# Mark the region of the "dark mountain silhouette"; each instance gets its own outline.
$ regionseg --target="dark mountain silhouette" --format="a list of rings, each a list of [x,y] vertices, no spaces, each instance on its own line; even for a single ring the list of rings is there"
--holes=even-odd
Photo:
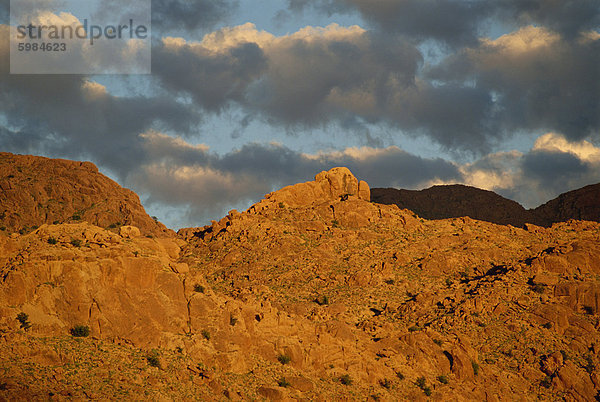
[[[560,195],[556,198],[534,209],[533,212],[536,216],[538,224],[544,226],[549,226],[553,223],[567,221],[571,219],[593,221],[600,222],[600,183],[592,185],[589,185],[582,188],[567,192]]]
[[[565,193],[554,199],[534,209],[527,210],[518,203],[503,197],[493,192],[463,185],[441,185],[422,190],[409,190],[389,188],[372,188],[371,193],[371,200],[376,203],[387,204],[394,204],[401,208],[406,208],[427,219],[442,219],[466,216],[476,219],[499,224],[519,226],[529,223],[547,227],[556,222],[567,221],[571,219],[595,221],[600,223],[600,184],[595,184]]]

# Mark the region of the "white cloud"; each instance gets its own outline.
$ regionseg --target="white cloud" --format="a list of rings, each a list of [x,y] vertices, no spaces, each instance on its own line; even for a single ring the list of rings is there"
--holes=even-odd
[[[596,147],[590,142],[585,140],[579,141],[570,141],[560,134],[552,133],[547,133],[537,139],[533,147],[534,151],[538,150],[545,151],[570,153],[578,157],[580,160],[596,164],[600,164],[600,147]]]

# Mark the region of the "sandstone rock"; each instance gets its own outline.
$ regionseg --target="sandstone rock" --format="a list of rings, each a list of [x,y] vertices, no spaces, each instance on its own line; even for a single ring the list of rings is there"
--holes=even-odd
[[[293,207],[300,206],[304,206],[354,197],[368,201],[370,197],[370,191],[367,184],[364,181],[359,194],[359,182],[352,174],[348,168],[338,167],[330,170],[321,172],[315,176],[315,181],[298,184],[286,187],[276,192],[268,194],[266,198],[275,203],[280,203]]]
[[[567,361],[559,371],[557,376],[559,385],[557,389],[566,391],[577,399],[592,400],[595,398],[597,392],[588,375],[571,361]]]
[[[302,376],[295,376],[287,379],[293,389],[295,389],[301,392],[306,392],[310,391],[314,389],[314,385],[313,382],[306,378]]]
[[[559,352],[555,352],[542,360],[542,370],[546,375],[552,376],[562,367],[563,363],[563,355]]]
[[[285,396],[285,389],[280,387],[271,387],[263,386],[257,389],[258,394],[269,400],[274,401],[279,401],[284,400]]]
[[[133,226],[122,226],[120,229],[120,235],[125,238],[134,238],[142,236],[140,231],[137,227]]]
[[[358,198],[366,201],[370,201],[371,196],[370,193],[370,188],[366,181],[361,181],[359,182],[358,191]]]
[[[557,284],[559,278],[555,275],[553,275],[545,273],[539,273],[533,278],[532,282],[537,285],[549,286],[553,286]]]
[[[92,163],[0,153],[0,210],[0,225],[11,231],[27,231],[45,224],[85,221],[103,227],[125,225],[133,225],[139,228],[143,235],[172,236],[174,233],[147,215],[137,195],[131,191],[122,187],[107,177],[99,173],[97,167]]]

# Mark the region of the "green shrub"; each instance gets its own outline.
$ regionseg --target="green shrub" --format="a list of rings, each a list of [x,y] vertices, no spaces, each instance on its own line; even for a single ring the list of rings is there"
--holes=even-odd
[[[391,389],[392,385],[392,383],[389,379],[385,378],[385,379],[379,381],[379,383],[382,387],[387,389]]]
[[[552,385],[552,376],[546,376],[540,383],[541,386],[545,388],[550,388]]]
[[[420,389],[424,389],[426,386],[426,380],[423,376],[416,379],[415,383]]]
[[[30,328],[32,326],[31,325],[28,320],[29,318],[27,314],[23,312],[21,312],[17,315],[16,319],[19,321],[20,325],[20,328],[26,330]]]
[[[427,386],[423,388],[423,390],[426,396],[430,396],[432,393],[431,388]]]
[[[285,204],[283,202],[279,202],[279,208],[285,208]]]
[[[349,374],[345,374],[340,377],[340,382],[344,385],[351,385],[353,381],[352,380]]]
[[[441,375],[437,377],[438,381],[443,384],[448,384],[449,382],[448,377],[444,375]]]
[[[420,330],[420,327],[415,325],[408,328],[409,333],[410,332],[415,332]]]
[[[85,337],[89,336],[90,330],[88,326],[82,325],[77,325],[72,328],[71,328],[70,332],[73,337]]]
[[[545,291],[545,286],[541,284],[534,284],[531,289],[536,293],[541,294],[543,294]]]
[[[78,213],[72,215],[71,219],[77,221],[81,220],[81,215]]]
[[[201,284],[198,284],[194,285],[194,291],[200,293],[204,293],[205,291],[205,290],[204,286],[200,285]]]
[[[586,372],[590,374],[592,374],[595,370],[595,364],[594,364],[592,356],[588,354],[584,358],[586,364],[583,367]]]
[[[207,330],[202,330],[201,332],[201,336],[202,335],[204,339],[209,340],[211,339],[211,336],[209,331]]]
[[[479,370],[480,368],[478,363],[474,361],[470,362],[472,363],[472,367],[475,375],[477,375],[479,374]]]
[[[277,358],[277,359],[280,363],[286,365],[284,364],[289,364],[291,361],[291,357],[285,354],[280,354]]]
[[[146,359],[148,363],[151,367],[155,367],[160,368],[160,361],[158,353],[156,351],[152,351],[146,355]]]
[[[6,227],[5,226],[1,226],[0,229],[0,231],[6,231]]]
[[[231,326],[235,326],[238,321],[238,319],[236,317],[230,316],[230,324]]]
[[[80,241],[82,240],[76,239],[72,239],[70,242],[71,245],[75,247],[81,247],[82,242]]]
[[[441,346],[442,344],[442,340],[438,339],[434,339],[433,341],[436,345]]]
[[[289,387],[291,385],[286,379],[282,377],[278,382],[278,386],[285,388]]]
[[[329,300],[327,296],[323,295],[320,295],[316,297],[314,301],[316,303],[320,306],[327,305],[329,304]]]
[[[402,374],[404,373],[398,372],[396,372],[396,376],[397,376],[399,380],[404,380],[405,378],[406,377]]]
[[[48,238],[47,242],[49,243],[47,244],[54,245],[58,243],[58,242],[56,238],[52,237],[51,237],[49,238]]]

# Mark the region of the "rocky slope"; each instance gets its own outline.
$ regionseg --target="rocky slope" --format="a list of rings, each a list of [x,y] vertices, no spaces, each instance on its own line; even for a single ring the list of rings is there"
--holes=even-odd
[[[118,234],[87,223],[45,225],[28,234],[0,235],[0,353],[8,358],[0,360],[0,399],[63,399],[67,398],[241,400],[390,400],[528,400],[537,399],[594,400],[600,388],[600,223],[572,221],[546,228],[530,225],[518,228],[464,218],[429,221],[396,206],[371,203],[368,186],[342,167],[318,174],[314,180],[274,192],[242,214],[235,211],[209,226],[180,230],[180,239],[148,239],[126,226]],[[91,336],[79,338],[70,334],[79,325],[89,328]]]
[[[147,215],[137,195],[128,189],[123,188],[113,181],[100,173],[95,165],[89,162],[80,162],[31,156],[16,155],[8,153],[0,153],[0,228],[9,232],[20,231],[24,233],[45,224],[71,223],[81,221],[85,221],[101,227],[112,227],[117,228],[122,225],[134,225],[140,229],[143,234],[164,236],[174,234],[163,225]]]
[[[463,185],[451,185],[435,186],[420,191],[389,188],[372,188],[372,200],[377,203],[388,204],[394,204],[413,211],[423,218],[430,219],[442,219],[466,216],[471,218],[504,225],[509,224],[520,227],[527,223],[548,227],[557,222],[565,222],[572,219],[593,221],[600,222],[600,184],[595,184],[562,194],[558,197],[534,209],[526,210],[516,202],[505,198],[493,192]]]

